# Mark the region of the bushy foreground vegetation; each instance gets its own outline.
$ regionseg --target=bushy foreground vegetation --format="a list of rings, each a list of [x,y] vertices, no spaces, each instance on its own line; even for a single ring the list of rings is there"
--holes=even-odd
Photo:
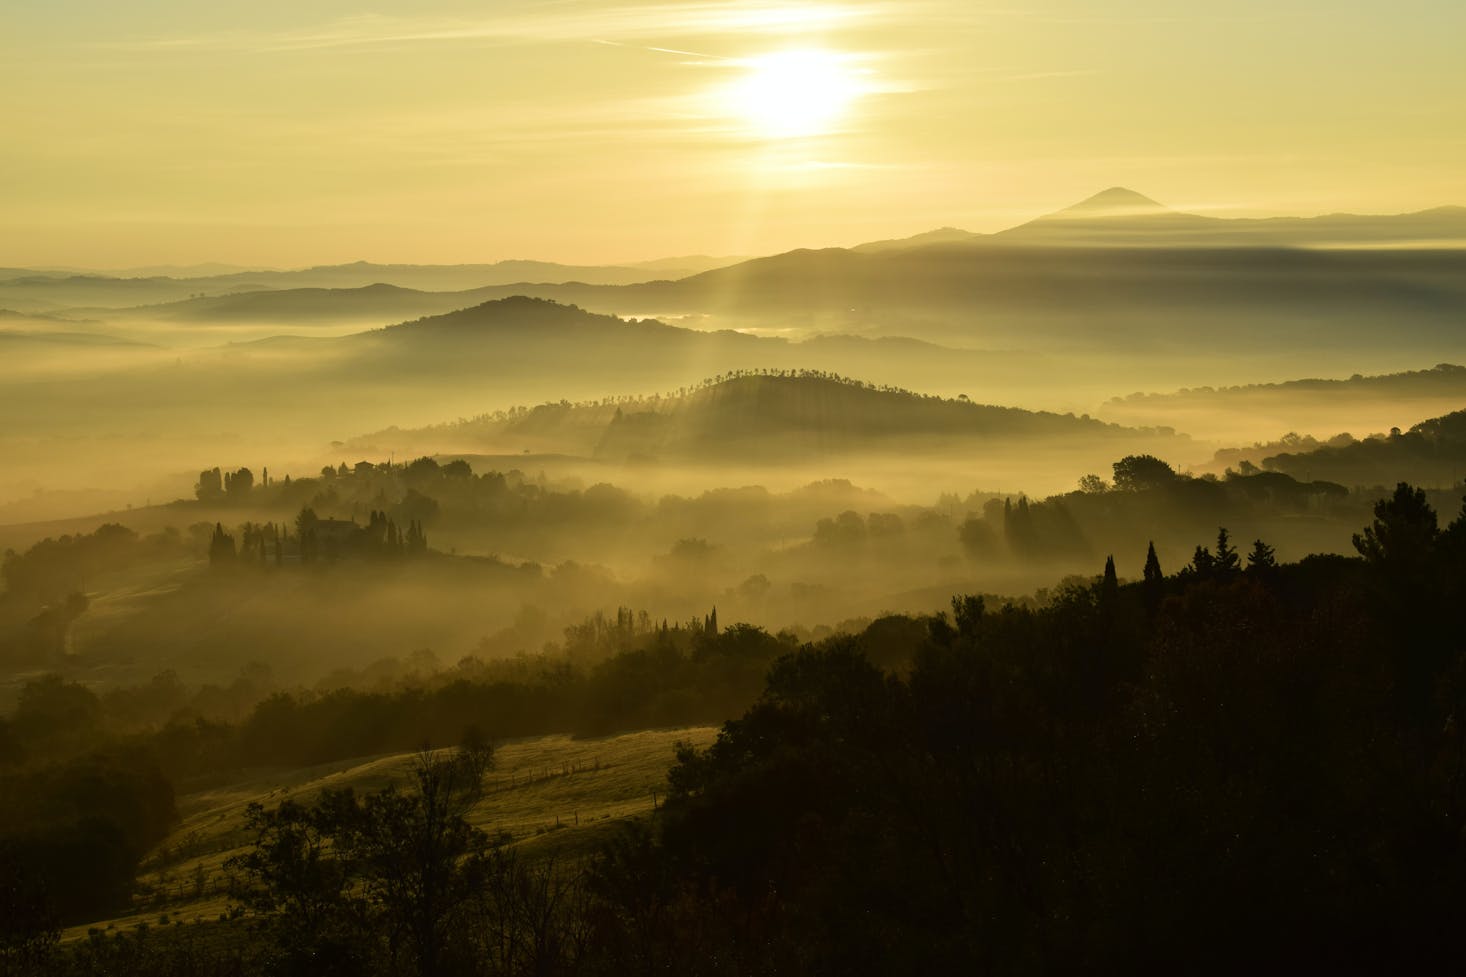
[[[1420,972],[1455,960],[1466,873],[1461,844],[1466,758],[1459,717],[1465,697],[1466,517],[1442,529],[1424,494],[1402,484],[1354,541],[1360,558],[1317,557],[1277,566],[1264,542],[1246,560],[1225,534],[1174,576],[1149,566],[1143,581],[1122,585],[1113,573],[1064,588],[1044,607],[955,598],[951,613],[794,648],[764,636],[754,646],[777,655],[761,693],[708,750],[679,753],[662,813],[580,864],[537,862],[468,828],[460,809],[478,781],[463,768],[473,751],[423,761],[415,788],[254,811],[257,844],[240,863],[242,915],[204,945],[194,930],[94,940],[59,950],[10,926],[8,960],[47,955],[49,972],[222,973],[674,973],[1235,972],[1245,969]],[[693,662],[741,628],[711,635],[708,621],[684,661]],[[724,680],[711,668],[689,686]],[[495,712],[478,717],[494,733]]]

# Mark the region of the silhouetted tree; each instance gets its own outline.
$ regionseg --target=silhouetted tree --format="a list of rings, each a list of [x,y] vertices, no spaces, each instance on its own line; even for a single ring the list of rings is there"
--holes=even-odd
[[[1401,481],[1390,498],[1378,501],[1374,507],[1374,522],[1361,533],[1353,536],[1353,546],[1369,563],[1399,571],[1412,571],[1421,567],[1428,558],[1439,532],[1436,513],[1428,503],[1424,491]]]
[[[1005,503],[1004,516],[1004,527],[1005,541],[1010,551],[1017,557],[1032,558],[1039,555],[1039,538],[1035,527],[1032,513],[1026,497],[1021,495],[1016,505]]]
[[[1277,566],[1274,549],[1259,538],[1254,541],[1253,548],[1247,558],[1247,569],[1249,573],[1262,573],[1273,569]]]
[[[1117,490],[1140,490],[1165,486],[1176,480],[1177,476],[1173,468],[1167,463],[1160,459],[1150,455],[1131,455],[1123,458],[1113,464],[1114,485]]]
[[[1099,593],[1102,607],[1112,608],[1118,599],[1119,591],[1118,579],[1113,555],[1107,556]]]
[[[1201,545],[1197,545],[1189,569],[1197,576],[1203,579],[1209,579],[1214,575],[1215,559],[1209,550]]]
[[[1146,607],[1151,613],[1155,611],[1164,595],[1165,583],[1165,578],[1156,553],[1153,541],[1149,543],[1143,570],[1143,591]]]
[[[1147,556],[1144,563],[1143,576],[1144,582],[1149,585],[1157,585],[1163,583],[1164,577],[1155,549],[1153,541],[1148,544]]]
[[[295,520],[296,534],[302,562],[309,562],[315,559],[318,553],[317,527],[320,521],[312,507],[303,507],[297,515]]]
[[[1222,526],[1218,531],[1216,552],[1213,560],[1212,569],[1216,577],[1229,578],[1239,572],[1241,566],[1239,554],[1230,544],[1229,532]]]
[[[958,538],[964,550],[970,559],[976,560],[993,557],[997,554],[998,540],[991,526],[986,520],[970,514],[958,528]]]
[[[979,633],[985,609],[984,599],[980,596],[968,595],[954,595],[951,600],[951,606],[956,633],[964,638],[973,638]]]
[[[250,469],[242,467],[233,473],[225,475],[225,494],[232,500],[241,500],[248,497],[253,488],[254,482],[254,477]]]
[[[218,467],[200,472],[198,481],[195,486],[196,497],[201,501],[215,501],[223,497],[224,491],[221,470]]]
[[[274,938],[291,969],[314,974],[324,964],[334,973],[362,973],[380,953],[390,973],[410,972],[423,977],[465,972],[471,960],[470,909],[485,879],[489,839],[464,818],[481,794],[483,775],[492,762],[492,746],[482,739],[451,755],[420,753],[414,771],[415,790],[402,793],[392,786],[359,799],[351,789],[327,789],[310,808],[289,800],[270,812],[256,802],[248,808],[245,821],[257,840],[251,850],[229,861],[249,882],[237,892],[244,904],[271,921]]]
[[[237,556],[234,537],[224,531],[221,523],[216,523],[215,529],[210,542],[209,553],[209,559],[210,565],[215,567],[235,564]]]

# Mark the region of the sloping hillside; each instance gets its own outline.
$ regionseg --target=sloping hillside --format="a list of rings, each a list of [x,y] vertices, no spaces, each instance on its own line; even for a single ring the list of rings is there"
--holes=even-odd
[[[1109,452],[1114,441],[1139,438],[1166,439],[1169,433],[1122,428],[1085,417],[974,403],[962,398],[948,399],[851,380],[824,372],[775,370],[734,373],[663,397],[615,399],[579,404],[563,402],[480,417],[456,426],[456,436],[487,444],[526,445],[535,450],[597,456],[604,460],[685,460],[734,464],[868,453],[960,454],[985,443],[1040,448],[1060,442],[1082,442]],[[443,437],[453,436],[452,426],[437,431]]]

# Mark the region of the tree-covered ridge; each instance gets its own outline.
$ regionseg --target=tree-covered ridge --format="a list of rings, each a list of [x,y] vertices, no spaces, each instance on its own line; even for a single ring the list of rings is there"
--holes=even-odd
[[[1390,433],[1341,443],[1331,442],[1303,452],[1282,452],[1263,459],[1263,468],[1293,475],[1305,474],[1351,485],[1381,485],[1401,476],[1414,483],[1430,486],[1453,485],[1466,474],[1466,409],[1417,423],[1404,432],[1395,427]]]
[[[1416,394],[1428,391],[1455,394],[1466,394],[1466,366],[1441,362],[1432,368],[1374,375],[1354,374],[1347,378],[1306,378],[1273,383],[1257,383],[1212,387],[1182,388],[1172,393],[1140,392],[1112,399],[1111,404],[1142,402],[1175,402],[1187,400],[1224,400],[1230,397],[1242,397],[1266,394],[1283,397],[1298,393],[1336,393],[1355,392],[1372,395],[1385,394]]]
[[[940,439],[948,441],[967,439],[1024,441],[1055,438],[1126,438],[1158,444],[1175,438],[1173,430],[1126,428],[1087,417],[978,403],[964,396],[954,398],[918,393],[898,386],[873,383],[822,370],[769,368],[729,371],[667,393],[515,407],[417,431],[394,430],[358,439],[361,444],[431,435],[492,443],[537,445],[542,450],[557,450],[609,459],[721,455],[729,460],[812,451],[833,452],[928,450]]]

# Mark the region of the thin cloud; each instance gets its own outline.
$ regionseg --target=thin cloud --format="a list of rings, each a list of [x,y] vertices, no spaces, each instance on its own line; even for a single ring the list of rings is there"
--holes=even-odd
[[[792,35],[869,27],[918,15],[921,3],[861,2],[799,4],[708,0],[700,3],[649,4],[609,9],[575,5],[540,5],[489,18],[463,19],[359,15],[306,30],[266,31],[234,31],[194,36],[145,38],[105,46],[137,50],[234,51],[248,53],[281,53],[336,49],[376,49],[420,45],[467,43],[504,44],[567,41],[612,43],[640,38],[748,35]],[[669,47],[650,49],[697,57],[716,57]]]
[[[1006,82],[1019,82],[1091,76],[1103,73],[1098,69],[1075,69],[1071,70],[1056,70],[1027,72],[1001,76],[996,80]]]

